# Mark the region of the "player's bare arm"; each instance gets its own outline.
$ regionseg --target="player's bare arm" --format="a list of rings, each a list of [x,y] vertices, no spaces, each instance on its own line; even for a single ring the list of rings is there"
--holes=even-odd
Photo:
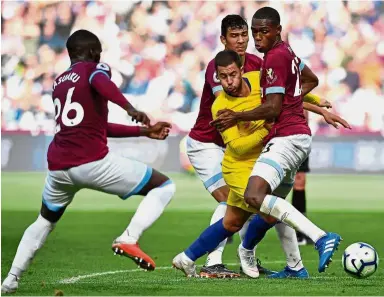
[[[102,73],[98,73],[92,78],[91,83],[92,87],[101,95],[105,98],[123,108],[134,121],[142,123],[146,126],[150,126],[150,120],[148,116],[143,112],[137,110],[131,105],[120,91],[116,85],[110,80],[110,78]]]
[[[155,125],[147,127],[140,127],[140,132],[141,136],[145,136],[152,139],[163,140],[167,138],[169,134],[169,132],[172,127],[173,126],[169,123],[165,122],[157,122]]]
[[[301,73],[302,94],[304,96],[305,96],[311,92],[314,88],[318,86],[319,81],[317,76],[313,73],[311,69],[305,65]],[[315,105],[320,107],[331,108],[332,108],[332,104],[327,100],[324,98],[319,98],[319,103]]]
[[[332,106],[330,102],[324,98],[320,98],[320,97],[310,93],[314,88],[318,86],[319,81],[318,78],[312,71],[308,66],[304,65],[303,69],[301,71],[301,75],[302,93],[303,97],[311,97],[311,98],[313,102],[304,99],[304,101],[308,102],[315,105],[320,106],[318,107],[332,108]]]
[[[318,86],[319,82],[319,80],[317,76],[313,73],[309,67],[305,65],[301,73],[302,94],[304,96],[313,90],[314,88]]]
[[[327,108],[329,108],[327,109],[332,108],[332,106],[331,102],[330,102],[326,99],[325,98],[321,98],[320,101],[319,105],[317,106]]]
[[[321,107],[305,102],[303,104],[303,108],[306,110],[310,111],[323,116],[324,120],[329,124],[333,126],[337,129],[339,128],[339,127],[338,123],[342,125],[345,128],[351,129],[351,127],[347,121],[337,115],[330,112],[321,108]]]
[[[107,130],[107,137],[118,138],[138,137],[143,136],[154,139],[163,140],[167,138],[169,134],[170,128],[172,127],[170,123],[164,122],[159,122],[154,125],[147,127],[133,126],[129,126],[118,124],[112,123],[108,123]]]
[[[218,118],[210,123],[214,126],[221,132],[237,124],[238,121],[253,121],[265,119],[266,120],[272,120],[278,116],[281,111],[283,98],[284,94],[277,93],[267,94],[266,102],[254,109],[249,111],[240,112],[236,112],[226,109],[218,111]]]
[[[146,113],[136,110],[132,105],[132,108],[127,108],[126,110],[129,116],[131,117],[133,121],[137,123],[141,123],[148,127],[150,126],[150,120]]]

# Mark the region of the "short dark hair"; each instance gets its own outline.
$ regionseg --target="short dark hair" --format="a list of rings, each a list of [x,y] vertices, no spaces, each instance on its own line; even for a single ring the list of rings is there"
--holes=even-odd
[[[239,15],[233,14],[225,16],[221,23],[221,34],[222,36],[226,36],[227,33],[229,28],[236,28],[240,29],[244,27],[245,26],[248,30],[248,25],[245,19]]]
[[[233,63],[235,63],[240,69],[242,65],[242,64],[240,56],[234,51],[232,50],[224,50],[222,51],[221,51],[216,55],[214,60],[215,64],[215,68],[217,71],[218,66],[226,67]]]
[[[82,29],[77,31],[76,31],[72,34],[71,34],[66,43],[67,50],[70,57],[73,58],[83,54],[83,53],[89,49],[100,48],[101,48],[101,44],[100,41],[96,35],[91,32],[87,30]]]
[[[271,7],[263,7],[259,9],[258,9],[253,16],[253,19],[266,19],[270,21],[276,25],[280,25],[280,17],[279,12],[275,9]]]

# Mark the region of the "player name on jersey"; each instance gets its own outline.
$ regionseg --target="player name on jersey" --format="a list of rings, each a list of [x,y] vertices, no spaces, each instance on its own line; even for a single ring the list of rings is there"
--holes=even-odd
[[[55,79],[53,86],[53,91],[55,90],[56,86],[61,84],[61,83],[69,80],[73,82],[74,83],[76,83],[80,78],[79,74],[78,74],[74,72],[70,72],[69,74],[66,74],[58,78],[57,81]]]

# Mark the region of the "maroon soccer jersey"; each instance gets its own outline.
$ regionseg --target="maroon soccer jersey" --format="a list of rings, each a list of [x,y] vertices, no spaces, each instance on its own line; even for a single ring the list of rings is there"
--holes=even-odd
[[[216,77],[215,65],[214,60],[211,60],[207,67],[205,75],[205,82],[201,99],[199,113],[195,124],[189,134],[190,137],[198,141],[206,143],[214,143],[220,146],[225,147],[220,133],[215,128],[210,126],[209,124],[212,120],[211,108],[215,98],[214,93],[223,89],[219,81]],[[263,60],[253,54],[245,53],[244,73],[254,71],[259,71]]]
[[[263,101],[266,99],[266,95],[274,93],[280,93],[284,94],[281,113],[277,118],[273,127],[269,134],[265,140],[267,143],[272,137],[286,136],[300,134],[305,134],[312,135],[303,112],[303,104],[301,92],[300,71],[302,65],[301,61],[294,53],[287,43],[281,42],[265,54],[262,67],[260,85],[262,89]]]
[[[47,157],[49,170],[63,170],[101,159],[108,153],[107,140],[108,100],[97,93],[91,84],[92,80],[99,75],[103,75],[111,77],[111,72],[109,66],[103,63],[83,62],[79,62],[74,64],[54,81],[52,98],[54,102],[56,126],[54,138],[49,147]]]

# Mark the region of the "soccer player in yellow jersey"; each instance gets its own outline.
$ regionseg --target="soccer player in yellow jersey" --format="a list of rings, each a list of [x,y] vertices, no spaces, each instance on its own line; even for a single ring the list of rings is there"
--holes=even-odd
[[[185,140],[186,152],[190,162],[197,174],[203,182],[208,192],[219,202],[211,218],[211,225],[224,217],[227,208],[226,201],[229,193],[229,189],[224,180],[222,174],[221,165],[224,153],[224,146],[222,138],[218,132],[214,127],[210,127],[209,123],[212,119],[211,108],[213,103],[222,90],[222,86],[217,78],[214,60],[211,60],[206,68],[204,88],[200,106],[199,114],[195,125]],[[228,15],[222,20],[221,27],[221,34],[220,39],[225,49],[230,49],[236,52],[241,58],[244,73],[255,71],[259,71],[263,60],[252,54],[245,52],[247,48],[249,39],[247,22],[239,15]],[[226,238],[212,251],[207,256],[207,261],[200,271],[200,276],[207,277],[226,277],[241,276],[234,271],[227,268],[222,261],[222,255],[226,242]],[[317,84],[317,78],[312,75],[312,71],[302,63],[298,66],[302,72],[304,81]],[[320,99],[319,97],[313,96],[313,103],[317,105],[326,107],[330,106],[329,102]],[[250,219],[239,232],[240,238],[243,239],[249,223],[258,223]],[[281,240],[283,245],[287,238],[286,233],[278,226],[278,235]],[[331,114],[322,114],[328,123],[333,123],[338,120]],[[259,265],[260,274],[264,273],[269,275],[270,271]],[[256,259],[248,262],[257,264],[260,260]],[[246,252],[243,259],[251,259]],[[318,112],[323,110],[319,107]],[[312,109],[317,106],[312,105]]]
[[[224,157],[222,161],[222,170],[224,179],[226,183],[230,188],[229,198],[227,204],[244,210],[251,213],[259,213],[256,209],[245,203],[243,194],[247,185],[247,181],[254,165],[263,148],[263,139],[269,134],[268,127],[264,120],[249,122],[240,122],[236,125],[220,133],[226,146]],[[242,78],[237,84],[236,79],[231,77],[238,71],[236,62],[221,68],[217,75],[225,92],[221,92],[215,100],[211,109],[213,119],[216,119],[219,110],[228,109],[237,112],[252,110],[261,104],[260,71],[247,72],[240,77]],[[237,58],[237,54],[233,51],[227,50],[218,54],[223,60],[227,59],[228,63],[232,60]],[[312,102],[317,103],[313,101],[314,96],[310,94],[303,99],[308,103]],[[268,221],[272,220],[271,216]]]
[[[264,120],[252,122],[241,122],[237,125],[226,130],[221,133],[224,143],[227,145],[222,163],[222,171],[225,182],[230,187],[230,191],[227,204],[244,210],[251,213],[259,212],[245,203],[243,196],[247,183],[248,178],[255,162],[262,150],[263,146],[263,138],[268,135],[268,131],[264,125]],[[217,111],[224,109],[229,109],[235,111],[243,111],[250,110],[261,104],[260,88],[259,83],[259,71],[248,72],[242,76],[242,81],[239,82],[239,89],[245,89],[244,95],[239,96],[231,95],[231,90],[238,91],[233,84],[229,85],[228,83],[231,79],[229,71],[233,70],[232,67],[236,68],[235,64],[229,66],[218,74],[218,77],[223,83],[228,85],[226,92],[221,92],[212,106],[212,113],[213,119],[217,119]],[[227,50],[226,55],[237,54]]]
[[[223,176],[230,189],[225,216],[202,232],[198,239],[183,252],[177,255],[172,262],[174,267],[181,270],[189,277],[197,277],[195,261],[206,253],[211,251],[222,241],[240,230],[252,213],[257,212],[255,208],[250,207],[245,201],[244,196],[247,180],[256,160],[261,152],[264,138],[268,133],[265,127],[264,121],[250,121],[246,122],[238,122],[221,134],[226,145],[226,149],[222,163]],[[238,111],[252,110],[261,104],[261,92],[259,84],[259,71],[252,71],[244,75],[240,58],[236,52],[230,50],[226,50],[217,54],[215,58],[215,65],[217,76],[224,90],[215,100],[211,109],[214,119],[217,115],[217,111],[222,109]],[[267,217],[263,218],[258,214],[251,222],[247,233],[238,250],[242,270],[249,276],[255,278],[259,276],[257,265],[251,263],[255,259],[252,250],[256,243],[262,239],[266,231],[272,227],[274,222]],[[269,276],[275,278],[293,277],[298,278],[308,278],[308,273],[302,263],[295,232],[292,228],[280,223],[276,227],[284,227],[284,240],[289,238],[289,242],[282,245],[287,258],[287,266],[290,270],[289,275],[281,273],[275,273]],[[257,217],[258,221],[255,228],[250,227]],[[243,262],[247,265],[248,271],[244,270]],[[252,236],[258,232],[258,238]],[[242,249],[248,252],[243,254]],[[246,258],[253,259],[250,262]]]
[[[250,207],[244,202],[244,194],[248,179],[254,164],[262,150],[263,139],[269,132],[264,126],[264,120],[259,121],[241,123],[224,131],[221,135],[226,145],[226,149],[222,163],[222,170],[224,179],[230,190],[227,202],[227,208],[224,219],[220,220],[225,227],[224,236],[229,232],[233,233],[239,231],[252,213],[257,213],[257,210]],[[238,111],[250,110],[261,104],[261,92],[259,84],[259,71],[254,71],[247,73],[242,77],[242,69],[240,57],[236,52],[229,50],[219,52],[215,59],[217,77],[225,91],[220,93],[214,102],[211,109],[214,120],[218,110],[226,108]],[[254,259],[253,247],[245,252],[239,248],[238,252],[243,272],[249,276],[255,278],[259,276],[259,272],[256,263],[249,263],[245,258]],[[187,275],[197,276],[192,264],[191,271],[185,270],[191,266],[184,262],[194,258],[193,248],[185,252],[185,257],[177,256],[173,262],[174,266],[184,271]],[[287,254],[287,265],[290,264],[288,258],[295,262],[293,267],[300,263],[299,271],[301,268],[308,278],[308,274],[302,264],[294,230],[290,228],[292,243],[297,245],[293,253],[295,257],[291,257]],[[260,222],[256,225],[255,229],[263,229],[261,238],[269,228],[274,227],[275,219],[265,220],[259,217]],[[199,244],[196,245],[198,252],[203,254],[216,246],[215,245],[207,249]],[[219,232],[210,234],[214,237],[222,234],[223,230]],[[260,224],[267,224],[260,228]]]
[[[253,213],[258,213],[258,210],[247,204],[244,199],[244,193],[247,186],[247,181],[252,171],[253,167],[263,148],[263,140],[269,133],[263,120],[249,122],[240,122],[236,125],[220,133],[226,148],[222,162],[223,177],[230,190],[227,201],[227,214],[235,223],[238,218],[245,217],[240,223]],[[238,112],[252,110],[261,104],[260,71],[254,71],[243,74],[242,67],[235,62],[239,59],[235,52],[227,50],[219,53],[215,61],[220,64],[217,68],[217,77],[224,89],[214,102],[211,109],[214,121],[219,110],[228,109]],[[260,275],[256,265],[251,260],[255,244],[263,238],[268,229],[272,228],[276,222],[275,218],[264,216],[264,220],[259,216],[253,219],[250,224],[251,232],[247,232],[242,243],[238,246],[238,254],[243,272],[254,279]],[[281,224],[276,225],[280,234],[285,234],[287,239],[282,245],[287,257],[287,264],[293,269],[291,277],[306,278],[310,276],[302,263],[300,253],[293,229]],[[271,278],[279,274],[271,274]]]

